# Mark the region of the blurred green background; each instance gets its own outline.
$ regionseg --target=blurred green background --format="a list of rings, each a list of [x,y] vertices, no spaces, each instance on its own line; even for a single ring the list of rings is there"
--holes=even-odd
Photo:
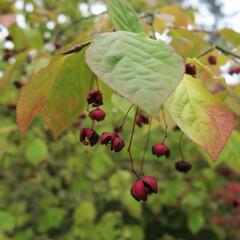
[[[20,1],[0,0],[0,21],[2,38],[0,48],[0,70],[1,74],[0,87],[0,240],[135,240],[213,240],[217,239],[232,240],[240,240],[240,207],[239,183],[240,177],[239,147],[240,137],[239,132],[234,132],[227,146],[216,163],[211,163],[204,152],[184,136],[183,147],[185,159],[191,162],[193,168],[187,175],[177,172],[174,168],[174,162],[181,160],[178,148],[181,132],[175,128],[170,131],[167,143],[172,151],[169,159],[153,157],[150,150],[151,145],[160,141],[165,133],[159,125],[153,127],[146,157],[145,174],[156,176],[159,184],[159,194],[150,196],[147,203],[136,202],[130,195],[130,188],[134,178],[129,170],[130,166],[126,148],[118,154],[110,152],[106,147],[98,145],[93,148],[81,145],[78,140],[79,130],[92,124],[88,119],[78,119],[56,142],[40,118],[36,120],[23,138],[20,137],[16,124],[15,105],[19,95],[19,90],[16,86],[16,81],[24,83],[31,74],[47,64],[51,56],[59,47],[81,40],[85,31],[92,31],[92,25],[97,26],[102,30],[108,26],[103,26],[91,15],[105,8],[101,1],[50,0],[42,1]],[[120,103],[114,105],[114,100],[105,95],[105,104],[103,108],[107,111],[106,121],[97,125],[97,132],[110,131],[121,123],[124,115],[120,108],[127,109]],[[133,155],[139,171],[148,126],[141,128],[137,127],[133,143]],[[157,1],[133,0],[132,3],[139,12],[156,10],[166,4],[181,3],[181,1]],[[129,140],[129,134],[132,124],[131,116],[127,121],[121,134],[127,144]],[[217,19],[219,15],[216,1],[209,1],[209,10]],[[185,13],[191,18],[196,9],[188,8]],[[13,39],[7,39],[4,35],[8,31]],[[18,18],[18,24],[7,25]],[[19,22],[28,27],[19,27]]]

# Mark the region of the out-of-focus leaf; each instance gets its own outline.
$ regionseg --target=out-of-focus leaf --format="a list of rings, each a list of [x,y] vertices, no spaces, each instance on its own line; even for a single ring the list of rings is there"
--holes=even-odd
[[[107,2],[108,12],[113,23],[116,28],[116,29],[121,30],[132,32],[139,33],[144,31],[141,24],[140,20],[137,14],[130,4],[125,0],[108,0]]]
[[[227,28],[225,28],[218,31],[218,33],[224,38],[228,41],[236,46],[240,45],[240,33],[233,30],[234,29]]]
[[[173,16],[174,18],[174,23],[173,21],[174,26],[181,27],[185,27],[189,24],[194,24],[192,23],[194,22],[187,18],[187,16],[182,9],[178,6],[172,5],[168,5],[170,6],[165,6],[160,9],[160,12],[163,14],[168,14]]]
[[[26,150],[25,154],[27,159],[31,164],[35,166],[39,164],[39,162],[45,159],[47,155],[48,149],[47,151],[47,147],[44,141],[40,139],[34,139],[34,140],[30,142],[26,149]]]
[[[158,115],[161,106],[183,77],[184,67],[181,57],[177,55],[173,49],[164,42],[160,40],[154,40],[150,39],[143,34],[130,33],[120,31],[118,32],[100,34],[93,40],[87,52],[86,56],[87,62],[96,75],[115,91],[124,97],[140,107],[149,114],[154,116]]]
[[[46,209],[45,213],[39,220],[39,231],[44,232],[45,232],[52,228],[58,227],[61,223],[64,218],[66,211],[63,209],[55,207],[50,208]]]
[[[170,114],[177,124],[190,139],[204,148],[209,154],[213,160],[215,160],[224,147],[233,129],[233,115],[217,97],[211,94],[201,81],[188,75],[185,75],[184,79],[177,88],[174,94],[168,100],[166,105]]]
[[[74,213],[74,220],[76,224],[82,224],[86,222],[90,222],[94,220],[96,216],[96,210],[94,204],[88,201],[82,201],[78,207],[76,209]]]
[[[12,231],[14,229],[15,225],[15,221],[14,217],[10,212],[4,211],[0,211],[0,230],[8,232],[6,231]]]
[[[205,220],[203,214],[200,210],[191,210],[189,214],[187,223],[188,227],[192,233],[196,234],[198,232],[202,229],[205,223]]]

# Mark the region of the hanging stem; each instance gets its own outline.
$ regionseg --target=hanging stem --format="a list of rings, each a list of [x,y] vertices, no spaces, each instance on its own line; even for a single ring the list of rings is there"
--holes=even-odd
[[[144,177],[144,165],[146,152],[150,138],[151,128],[152,118],[150,118],[150,120],[149,124],[147,137],[144,148],[143,156],[141,164],[141,172]]]
[[[168,128],[165,116],[163,104],[162,106],[162,114],[165,127],[165,135],[162,141],[162,143],[164,143],[168,136]]]
[[[118,131],[120,132],[122,129],[124,125],[128,115],[131,109],[133,108],[134,104],[132,104],[129,108],[125,115],[125,116],[121,125],[120,126]],[[134,121],[135,123],[136,118]]]
[[[185,161],[184,158],[183,152],[182,149],[182,143],[184,134],[182,131],[182,133],[179,140],[179,152],[183,161]]]
[[[137,173],[134,168],[134,164],[132,156],[131,149],[133,138],[135,127],[136,123],[136,119],[138,112],[138,108],[137,106],[136,111],[133,125],[130,139],[129,144],[127,150],[129,154],[131,165],[131,170],[133,173],[137,178],[139,177]]]

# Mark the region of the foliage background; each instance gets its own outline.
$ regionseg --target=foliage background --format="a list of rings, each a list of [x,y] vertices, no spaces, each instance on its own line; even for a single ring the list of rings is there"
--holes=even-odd
[[[14,1],[0,1],[0,23],[7,22],[5,25],[13,38],[14,54],[6,62],[6,41],[1,41],[0,50],[1,56],[0,69],[4,74],[0,81],[0,222],[0,239],[5,240],[90,239],[103,240],[126,239],[137,240],[207,239],[240,239],[240,211],[237,202],[239,196],[232,196],[232,190],[238,187],[240,168],[239,160],[240,152],[238,147],[240,140],[240,133],[236,130],[216,163],[212,163],[201,149],[184,137],[183,146],[185,158],[193,164],[193,169],[186,176],[174,171],[174,163],[180,159],[178,143],[181,132],[172,127],[167,142],[171,149],[171,158],[157,159],[147,152],[145,170],[147,174],[157,176],[159,183],[159,194],[150,197],[148,203],[137,203],[130,195],[129,189],[134,179],[129,171],[129,163],[126,151],[116,154],[110,153],[105,147],[86,148],[79,144],[78,137],[80,127],[89,126],[89,120],[77,120],[56,142],[40,118],[36,120],[22,140],[16,126],[14,106],[19,96],[19,90],[15,86],[14,81],[26,82],[30,75],[48,63],[51,55],[56,53],[57,43],[63,46],[83,40],[86,32],[95,30],[108,31],[111,27],[108,22],[94,17],[84,16],[77,6],[82,3],[94,4],[94,1],[77,1],[73,0],[51,1],[26,1],[23,10],[17,9]],[[106,103],[104,107],[108,114],[105,122],[99,124],[97,130],[101,132],[112,129],[122,121],[124,114],[106,95]],[[207,43],[191,35],[188,40],[194,43],[194,48],[187,44],[185,49],[178,48],[178,40],[187,36],[173,30],[171,33],[175,41],[175,46],[184,57],[197,55],[200,50],[205,48]],[[148,128],[137,128],[133,146],[133,154],[139,167]],[[138,12],[158,10],[167,4],[173,4],[174,1],[160,1],[155,5],[150,5],[155,1],[135,0],[130,1]],[[239,33],[233,32],[224,36],[210,36],[216,41],[229,49],[240,46]],[[25,16],[28,27],[24,29],[14,24],[7,26],[17,13]],[[152,132],[149,147],[163,137],[164,131],[156,124]],[[132,120],[133,119],[128,118],[122,137],[128,141]],[[189,21],[193,21],[193,13],[198,10],[190,8],[183,11],[184,17]],[[69,20],[62,24],[59,23],[59,14],[64,14]],[[211,2],[211,9],[219,17],[215,0]],[[35,7],[33,11],[28,10],[27,3]],[[55,22],[55,28],[50,27]],[[174,3],[180,4],[181,0]],[[30,60],[29,55],[34,56]]]

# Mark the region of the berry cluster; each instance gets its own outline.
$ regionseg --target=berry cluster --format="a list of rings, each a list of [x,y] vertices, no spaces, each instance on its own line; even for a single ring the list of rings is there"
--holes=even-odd
[[[88,113],[89,117],[93,122],[93,126],[90,128],[83,128],[80,132],[80,141],[85,145],[95,146],[99,141],[101,145],[110,145],[111,147],[110,146],[111,151],[118,152],[122,150],[125,145],[124,141],[119,137],[120,128],[118,131],[114,131],[113,133],[109,132],[103,132],[100,137],[93,127],[95,121],[99,122],[104,120],[106,115],[104,111],[98,106],[103,105],[103,97],[101,92],[97,89],[93,89],[91,90],[90,90],[87,96],[87,100],[88,104],[95,108]]]
[[[94,126],[95,122],[99,122],[104,120],[106,114],[100,107],[103,103],[103,95],[99,89],[92,89],[88,92],[87,99],[88,105],[92,107],[91,111],[88,114],[89,117],[93,122],[91,127],[83,128],[80,132],[80,142],[85,145],[95,146],[98,142],[102,145],[110,145],[110,150],[116,152],[120,152],[125,146],[123,139],[119,136],[125,121],[128,113],[133,105],[129,109],[122,123],[119,127],[115,128],[113,132],[104,132],[100,135],[95,131]],[[143,170],[145,152],[147,148],[147,145],[149,138],[147,139],[144,151],[141,168],[142,172],[140,177],[134,168],[134,163],[131,152],[131,147],[135,126],[136,125],[140,127],[149,124],[149,134],[150,132],[151,123],[148,117],[142,113],[138,113],[138,108],[137,108],[134,120],[131,137],[128,148],[128,151],[132,168],[132,171],[137,178],[133,184],[131,188],[131,195],[138,201],[147,201],[148,194],[157,193],[158,189],[157,182],[156,178],[152,176],[145,176]],[[163,110],[163,118],[165,125],[165,135],[163,139],[160,143],[157,143],[152,146],[152,154],[158,157],[164,157],[169,158],[170,154],[170,150],[166,144],[164,143],[167,137],[167,125]],[[187,173],[192,167],[191,164],[183,160],[176,163],[175,166],[176,170]],[[186,65],[186,71],[192,75],[196,75],[196,67],[192,64]]]

